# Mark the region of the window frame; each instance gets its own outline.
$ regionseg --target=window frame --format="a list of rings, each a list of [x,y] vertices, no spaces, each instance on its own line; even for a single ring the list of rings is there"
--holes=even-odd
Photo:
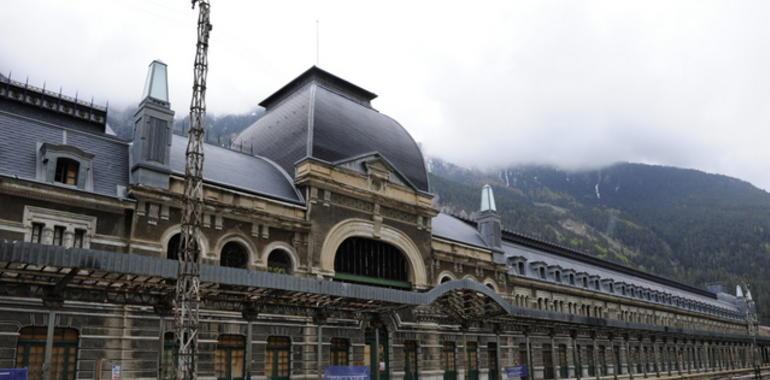
[[[345,338],[333,337],[330,342],[330,365],[336,365],[345,366],[350,365],[350,339]]]
[[[45,359],[45,351],[47,335],[47,326],[26,326],[19,330],[19,336],[17,340],[15,357],[14,361],[17,368],[29,367],[29,379],[37,380],[38,373],[43,379],[43,371],[42,366]],[[76,329],[60,327],[55,327],[54,331],[52,359],[52,364],[61,363],[57,366],[52,366],[51,378],[58,380],[74,380],[77,375],[77,370],[80,336]],[[40,363],[40,368],[30,365],[31,355],[41,355],[34,361]],[[56,358],[62,354],[61,362]],[[72,338],[69,334],[74,335],[74,342]],[[25,330],[29,331],[26,337]],[[33,350],[36,346],[37,350]]]
[[[247,341],[245,336],[237,334],[222,334],[217,339],[217,344],[214,357],[215,377],[219,380],[243,380],[246,376],[246,349]],[[234,368],[233,354],[240,352],[242,359],[240,366],[241,376],[233,376]],[[224,368],[218,368],[218,362],[217,357],[220,353],[224,354]],[[238,338],[239,343],[232,343]],[[231,341],[226,341],[229,339],[234,339]],[[225,369],[223,374],[222,369]]]
[[[292,343],[290,337],[286,336],[269,336],[266,341],[264,365],[265,377],[269,380],[288,380],[291,376],[291,367],[292,363],[291,356]],[[284,364],[284,353],[285,355],[285,367]]]

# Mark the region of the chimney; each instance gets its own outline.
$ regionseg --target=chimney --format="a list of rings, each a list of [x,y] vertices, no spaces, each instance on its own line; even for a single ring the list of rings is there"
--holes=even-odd
[[[167,65],[161,61],[155,60],[149,66],[144,88],[142,100],[134,116],[134,134],[131,152],[131,183],[166,189],[169,185],[169,176],[171,172],[169,166],[171,139],[174,112],[170,107],[168,92]]]
[[[481,194],[481,205],[479,215],[477,219],[477,227],[479,232],[487,245],[499,251],[502,247],[501,230],[501,219],[497,212],[494,198],[493,191],[490,185],[487,184],[483,186]]]

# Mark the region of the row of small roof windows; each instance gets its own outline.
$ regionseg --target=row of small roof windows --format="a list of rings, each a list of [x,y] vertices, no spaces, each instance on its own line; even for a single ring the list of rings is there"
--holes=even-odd
[[[509,258],[509,264],[518,275],[534,277],[539,279],[597,291],[603,291],[613,294],[659,303],[718,316],[739,319],[741,314],[696,301],[686,299],[666,293],[660,292],[621,282],[615,282],[615,280],[594,275],[590,275],[585,272],[576,272],[572,269],[564,269],[557,265],[548,265],[544,262],[538,261],[527,264],[527,259],[521,256]]]

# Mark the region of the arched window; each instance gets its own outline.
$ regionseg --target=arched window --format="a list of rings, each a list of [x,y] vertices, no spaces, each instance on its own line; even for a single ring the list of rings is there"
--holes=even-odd
[[[47,327],[27,327],[20,329],[16,353],[16,368],[29,368],[29,379],[43,379],[42,367],[45,357],[45,350],[47,335]],[[53,379],[62,379],[66,380],[75,379],[76,371],[76,363],[78,347],[78,333],[75,329],[63,328],[54,328],[51,375]]]
[[[220,265],[225,267],[240,268],[247,268],[248,260],[249,257],[247,249],[240,243],[232,241],[225,244],[222,249],[220,257]]]
[[[344,281],[363,283],[400,288],[410,288],[408,264],[404,254],[397,248],[385,242],[357,237],[352,237],[345,240],[337,250],[335,258],[335,278]]]
[[[80,165],[78,161],[68,158],[61,157],[56,160],[56,165],[54,181],[60,183],[71,185],[77,185],[78,181],[78,174]]]
[[[245,352],[246,342],[244,336],[238,335],[221,335],[218,339],[214,360],[215,372],[218,380],[240,380],[244,378]]]
[[[283,249],[278,248],[271,251],[268,256],[268,272],[287,274],[291,274],[293,270],[292,260],[289,253]]]
[[[179,233],[172,236],[167,245],[166,258],[173,260],[178,260],[179,253],[181,241],[181,234]]]
[[[444,276],[440,279],[440,283],[442,284],[450,281],[453,279],[449,276]]]

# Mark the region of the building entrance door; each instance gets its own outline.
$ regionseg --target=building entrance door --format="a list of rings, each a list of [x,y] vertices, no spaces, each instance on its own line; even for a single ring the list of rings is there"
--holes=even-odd
[[[497,353],[497,343],[488,343],[487,349],[488,367],[489,372],[488,379],[491,380],[499,380],[499,372],[498,374],[499,369]]]
[[[383,329],[372,329],[367,331],[365,338],[365,346],[364,350],[365,362],[369,362],[370,367],[371,380],[389,380],[389,366],[388,337],[386,331]],[[378,373],[380,377],[376,377]]]

